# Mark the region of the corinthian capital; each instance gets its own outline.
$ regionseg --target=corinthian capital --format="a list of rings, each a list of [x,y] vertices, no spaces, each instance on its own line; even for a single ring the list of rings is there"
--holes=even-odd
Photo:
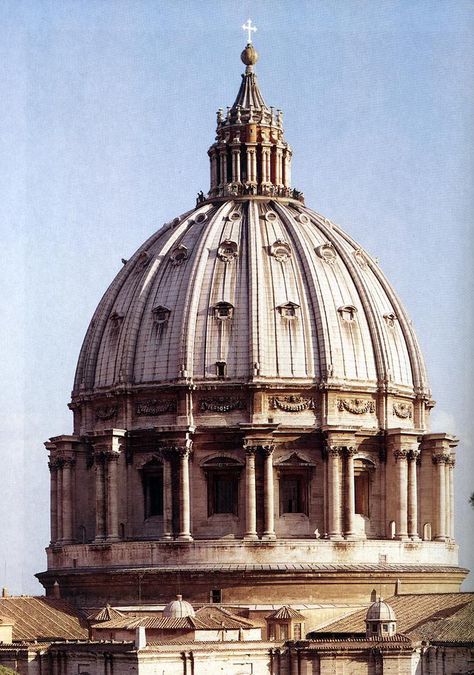
[[[402,459],[406,460],[409,453],[409,450],[405,448],[399,448],[393,451],[393,455],[395,459],[395,461],[402,460]]]

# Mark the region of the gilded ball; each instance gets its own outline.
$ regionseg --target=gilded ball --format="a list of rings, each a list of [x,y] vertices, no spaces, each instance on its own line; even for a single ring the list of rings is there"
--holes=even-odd
[[[258,54],[253,45],[249,43],[241,53],[241,59],[244,64],[248,66],[255,65],[258,59]]]

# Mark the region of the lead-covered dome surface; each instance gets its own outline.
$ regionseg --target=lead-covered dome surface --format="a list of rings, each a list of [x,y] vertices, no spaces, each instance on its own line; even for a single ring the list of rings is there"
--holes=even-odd
[[[422,357],[413,330],[400,302],[375,261],[336,225],[295,201],[255,198],[207,202],[163,227],[145,243],[123,267],[103,297],[90,324],[79,359],[73,394],[109,390],[122,385],[158,385],[183,381],[210,382],[223,378],[232,382],[296,380],[313,384],[329,380],[347,385],[384,383],[407,394],[428,391]]]

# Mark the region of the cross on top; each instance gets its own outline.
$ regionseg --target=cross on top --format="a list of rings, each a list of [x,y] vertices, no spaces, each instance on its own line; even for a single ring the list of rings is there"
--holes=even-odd
[[[251,19],[248,19],[247,22],[242,25],[243,30],[248,32],[248,43],[252,43],[252,39],[251,34],[252,32],[256,32],[257,30],[256,26],[252,26],[252,22]]]

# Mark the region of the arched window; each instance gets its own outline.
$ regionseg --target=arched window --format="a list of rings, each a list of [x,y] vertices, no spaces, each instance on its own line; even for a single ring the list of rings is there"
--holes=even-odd
[[[163,516],[163,467],[161,462],[153,460],[144,466],[142,476],[143,482],[145,509],[144,507],[145,518],[149,518],[155,516]]]
[[[238,504],[239,482],[242,466],[237,460],[227,457],[215,457],[206,461],[202,466],[207,478],[208,516],[223,514],[238,515]]]

